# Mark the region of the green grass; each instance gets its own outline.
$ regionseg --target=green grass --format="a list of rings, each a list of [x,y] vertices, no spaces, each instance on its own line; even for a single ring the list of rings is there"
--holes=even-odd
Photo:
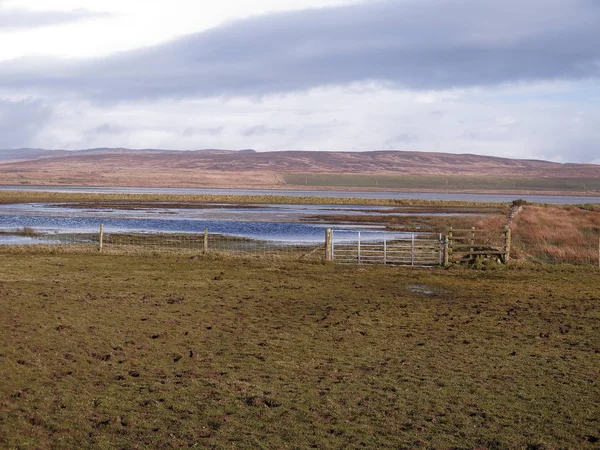
[[[289,173],[283,175],[285,182],[290,185],[318,187],[349,187],[441,190],[455,191],[460,190],[540,191],[589,192],[600,192],[600,179],[596,178],[529,178],[484,176],[425,176],[391,175],[349,174],[327,174]]]
[[[31,253],[4,253],[0,261],[0,445],[9,448],[352,448],[597,448],[600,431],[600,390],[597,370],[600,365],[600,289],[598,268],[518,266],[481,271],[458,269],[420,270],[232,259]]]

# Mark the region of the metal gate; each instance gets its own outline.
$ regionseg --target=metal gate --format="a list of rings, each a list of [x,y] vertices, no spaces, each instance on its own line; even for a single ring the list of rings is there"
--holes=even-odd
[[[443,264],[443,240],[441,234],[423,232],[409,233],[363,230],[352,230],[334,229],[331,234],[331,259],[340,263],[357,264],[382,264],[420,266],[431,266]]]

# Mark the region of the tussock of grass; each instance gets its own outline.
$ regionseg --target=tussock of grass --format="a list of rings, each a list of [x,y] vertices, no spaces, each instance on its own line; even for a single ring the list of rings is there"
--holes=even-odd
[[[595,448],[600,437],[600,389],[597,378],[600,349],[600,285],[588,281],[600,275],[598,269],[572,266],[536,267],[524,264],[487,271],[341,267],[329,264],[103,255],[51,254],[4,255],[0,260],[0,394],[0,445],[9,448],[357,448]]]
[[[598,264],[598,245],[600,233],[600,212],[573,206],[526,206],[516,218],[513,225],[513,244],[515,255],[543,262],[560,262]]]

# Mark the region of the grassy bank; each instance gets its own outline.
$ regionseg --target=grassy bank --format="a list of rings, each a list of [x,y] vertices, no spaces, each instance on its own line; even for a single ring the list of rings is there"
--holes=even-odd
[[[542,192],[546,191],[571,193],[580,192],[596,193],[600,192],[600,178],[537,178],[486,176],[423,176],[398,175],[344,174],[288,173],[283,175],[285,182],[290,185],[314,187],[383,188],[392,189],[414,189],[460,191],[466,190],[485,191],[523,191]]]
[[[429,200],[409,199],[383,199],[345,198],[305,197],[269,195],[183,195],[161,194],[101,194],[79,193],[43,192],[27,191],[0,191],[0,204],[8,204],[42,202],[71,202],[76,203],[80,202],[106,204],[112,202],[131,202],[136,204],[165,202],[204,203],[251,204],[309,204],[399,206],[413,206],[417,205],[428,206],[478,206],[501,207],[502,203]]]
[[[485,271],[340,267],[333,265],[173,257],[160,258],[104,255],[55,255],[49,254],[4,255],[0,260],[0,312],[2,347],[0,353],[0,446],[11,448],[144,448],[204,447],[213,448],[523,448],[596,448],[600,435],[600,390],[596,371],[600,363],[600,285],[589,281],[600,276],[598,269],[563,266],[546,268],[516,267]]]
[[[596,208],[587,208],[564,206],[545,207],[528,205],[516,217],[513,223],[513,245],[516,257],[541,262],[553,263],[562,262],[598,264],[600,239],[600,211]]]

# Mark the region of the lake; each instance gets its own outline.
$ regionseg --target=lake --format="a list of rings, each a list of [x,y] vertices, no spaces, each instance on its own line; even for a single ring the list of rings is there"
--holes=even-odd
[[[213,233],[277,242],[322,242],[325,228],[332,225],[325,223],[302,223],[302,220],[315,215],[332,213],[348,215],[375,214],[388,213],[394,215],[404,215],[401,213],[391,212],[392,207],[371,206],[281,205],[246,205],[242,207],[231,205],[221,205],[217,208],[200,209],[176,208],[108,209],[86,208],[75,208],[49,203],[19,204],[0,205],[0,232],[10,232],[27,226],[44,235],[42,241],[47,242],[58,234],[73,233],[96,233],[102,223],[107,233],[139,232],[146,233],[203,233],[204,227]],[[28,243],[32,238],[0,235],[0,243],[9,244]],[[383,226],[374,225],[370,226],[360,225],[360,230],[383,230]],[[352,228],[348,224],[337,228]]]
[[[74,208],[60,204],[38,203],[11,205],[0,205],[0,232],[11,232],[24,227],[30,227],[44,235],[42,239],[8,234],[0,235],[0,244],[18,244],[52,240],[52,236],[68,233],[96,233],[102,223],[107,233],[128,232],[157,233],[202,233],[205,227],[213,233],[277,242],[322,242],[325,228],[332,226],[328,223],[306,223],[307,218],[330,214],[352,216],[385,214],[401,216],[420,214],[392,211],[393,207],[357,205],[299,205],[295,204],[263,205],[245,205],[241,206],[224,204],[215,207],[194,209],[153,207],[132,209],[88,208]],[[8,191],[15,190],[93,193],[133,193],[259,195],[337,197],[418,199],[435,200],[459,200],[477,202],[511,202],[515,197],[509,195],[378,192],[367,191],[259,190],[132,188],[64,187],[39,187],[1,186],[0,190]],[[599,197],[542,196],[519,196],[527,201],[559,204],[598,203]],[[368,230],[382,230],[383,226],[373,225],[347,226],[334,225],[336,229],[349,228]],[[421,215],[437,215],[432,212]]]

